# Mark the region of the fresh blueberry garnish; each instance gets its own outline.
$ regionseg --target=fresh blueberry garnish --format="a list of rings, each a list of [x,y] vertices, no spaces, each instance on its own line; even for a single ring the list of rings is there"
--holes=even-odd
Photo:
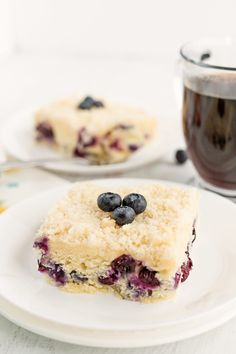
[[[148,285],[152,287],[156,287],[160,285],[160,281],[156,278],[156,271],[151,270],[144,266],[144,268],[143,266],[139,272],[139,278],[143,283]]]
[[[92,109],[94,107],[99,108],[104,107],[104,104],[100,101],[95,100],[90,96],[86,96],[88,97],[85,97],[83,101],[79,104],[78,108],[80,109],[87,110]]]
[[[103,193],[100,195],[99,196],[97,200],[97,204],[100,209],[106,212],[110,212],[115,210],[115,209],[121,205],[122,201],[121,197],[117,194],[116,193],[106,192],[108,193]]]
[[[143,213],[146,208],[147,204],[147,202],[143,195],[136,193],[132,193],[123,198],[123,205],[131,207],[135,212],[137,214]]]
[[[127,255],[124,254],[113,260],[111,264],[112,269],[118,272],[122,276],[126,274],[134,272],[136,264],[136,262],[131,256]]]
[[[181,150],[177,150],[175,156],[176,160],[178,164],[183,164],[187,161],[188,157],[186,151],[184,150],[179,149]]]
[[[116,222],[120,226],[131,223],[134,221],[135,217],[135,212],[131,207],[127,206],[123,206],[121,207],[117,207],[112,213],[112,217]]]
[[[98,108],[103,107],[104,107],[104,105],[102,101],[100,101],[94,100],[94,101],[93,105]]]

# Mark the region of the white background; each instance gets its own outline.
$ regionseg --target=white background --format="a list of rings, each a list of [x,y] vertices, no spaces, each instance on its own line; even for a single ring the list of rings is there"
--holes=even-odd
[[[198,37],[214,35],[235,35],[235,14],[236,4],[234,0],[177,0],[70,0],[0,0],[0,118],[4,120],[9,113],[29,105],[43,102],[60,95],[76,91],[104,94],[115,99],[133,101],[156,110],[159,115],[173,116],[177,114],[172,87],[172,80],[175,62],[178,56],[178,49],[182,43]]]
[[[235,28],[235,0],[220,1],[214,0],[181,0],[175,1],[167,0],[163,1],[157,0],[19,0],[10,0],[10,20],[14,46],[19,50],[29,52],[71,52],[106,55],[118,55],[147,57],[156,55],[161,51],[168,51],[175,53],[180,44],[195,37],[210,35],[234,34]],[[6,4],[8,0],[1,0]]]
[[[0,0],[0,98],[0,118],[5,119],[7,114],[31,104],[38,104],[62,94],[66,94],[76,91],[104,94],[115,99],[136,102],[153,109],[160,115],[173,116],[177,114],[172,87],[172,82],[174,67],[180,45],[185,42],[198,37],[214,35],[235,35],[235,14],[236,4],[234,0],[177,0],[70,0]]]

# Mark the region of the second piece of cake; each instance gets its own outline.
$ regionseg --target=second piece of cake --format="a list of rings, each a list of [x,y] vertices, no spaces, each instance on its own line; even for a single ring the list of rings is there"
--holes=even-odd
[[[97,164],[107,164],[120,162],[125,160],[136,151],[150,140],[155,135],[157,120],[140,109],[131,108],[124,105],[114,104],[104,100],[98,100],[91,97],[72,97],[70,98],[58,101],[42,108],[35,114],[35,131],[36,139],[41,142],[45,142],[68,156],[80,157]]]

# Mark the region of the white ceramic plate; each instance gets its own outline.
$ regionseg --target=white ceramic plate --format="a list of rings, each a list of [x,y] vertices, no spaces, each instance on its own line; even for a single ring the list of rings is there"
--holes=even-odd
[[[232,202],[209,192],[201,192],[198,234],[193,250],[194,270],[186,283],[182,284],[175,299],[154,304],[141,304],[120,300],[110,295],[79,295],[66,293],[48,284],[36,270],[37,265],[32,247],[35,232],[50,206],[64,194],[68,187],[66,186],[25,201],[10,209],[0,217],[1,241],[3,246],[0,250],[0,293],[2,300],[6,301],[12,306],[45,323],[53,323],[62,328],[75,328],[72,332],[81,331],[87,335],[91,330],[91,337],[95,330],[103,338],[100,343],[106,347],[105,332],[116,333],[127,331],[131,336],[123,336],[120,345],[125,346],[134,346],[151,345],[169,342],[171,338],[182,339],[214,327],[235,315],[236,307],[236,284],[234,280],[236,249],[236,240],[234,234],[236,223],[235,215],[236,207]],[[155,181],[131,179],[110,179],[95,181],[109,189],[114,185],[121,184],[134,186],[139,183],[155,183]],[[50,329],[47,333],[37,325],[31,329],[51,337]],[[83,340],[63,337],[62,340],[85,344]],[[6,308],[0,307],[0,311],[14,321],[14,316],[6,312]],[[31,324],[16,318],[15,321],[30,329]],[[142,331],[147,332],[147,337],[143,336],[143,343],[139,336]],[[115,341],[108,340],[107,346],[116,346]],[[95,345],[99,345],[99,339],[94,341]],[[145,338],[149,338],[148,344]]]
[[[52,170],[83,175],[113,175],[125,172],[156,161],[166,153],[170,147],[173,139],[171,137],[173,131],[170,126],[168,130],[167,119],[159,122],[157,134],[157,138],[154,138],[151,142],[136,152],[126,161],[121,163],[106,165],[80,165],[73,163],[54,163],[46,164],[45,167]],[[20,160],[27,160],[40,158],[57,158],[61,157],[57,152],[53,151],[48,147],[41,144],[36,144],[33,138],[33,121],[34,109],[30,109],[11,116],[2,127],[1,142],[6,151],[12,156]]]
[[[199,318],[191,321],[191,323],[162,327],[155,330],[137,331],[100,331],[81,329],[77,327],[62,325],[48,320],[44,320],[36,316],[31,315],[8,302],[7,300],[0,299],[0,304],[1,312],[4,316],[18,325],[38,334],[58,340],[70,343],[98,347],[123,348],[144,347],[169,343],[178,341],[198,335],[216,327],[231,319],[234,314],[235,316],[235,304],[226,306],[208,316],[207,320]]]

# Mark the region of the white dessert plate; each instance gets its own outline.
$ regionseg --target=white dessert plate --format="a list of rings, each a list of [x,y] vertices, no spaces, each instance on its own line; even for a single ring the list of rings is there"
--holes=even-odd
[[[235,217],[236,207],[233,203],[221,197],[209,192],[201,191],[199,219],[200,221],[197,230],[197,239],[193,248],[192,257],[194,264],[194,268],[189,278],[179,289],[174,299],[153,304],[142,304],[121,300],[110,295],[69,294],[62,291],[46,282],[43,276],[37,272],[36,256],[32,248],[35,232],[48,210],[68,189],[67,185],[27,200],[10,209],[0,216],[1,241],[0,258],[0,312],[7,317],[26,328],[51,337],[75,343],[82,344],[108,346],[139,346],[159,344],[186,338],[217,326],[232,317],[236,314],[236,284],[234,280],[234,274],[236,270],[236,240],[234,234],[236,227],[236,221]],[[111,190],[113,186],[119,184],[133,186],[144,183],[157,183],[152,180],[130,179],[104,179],[95,182]],[[60,337],[60,332],[53,332],[52,328],[65,328],[65,335]],[[31,316],[36,320],[35,325],[27,321]],[[28,315],[18,317],[14,317],[19,311]],[[88,339],[89,331],[93,339],[90,344]],[[123,333],[122,338],[118,341],[117,333]],[[74,336],[68,334],[69,329],[73,329]],[[1,306],[1,302],[7,302],[9,306]],[[45,328],[41,328],[39,323],[45,323]],[[106,341],[106,333],[112,336]],[[81,333],[81,337],[76,337],[76,333]]]
[[[121,163],[105,165],[86,165],[71,163],[62,163],[58,162],[45,164],[45,167],[51,170],[73,174],[86,175],[114,175],[138,168],[158,160],[168,151],[173,143],[173,138],[171,137],[173,130],[167,125],[168,119],[157,122],[159,123],[156,134],[152,141],[133,154],[127,161]],[[41,159],[54,158],[56,159],[62,157],[59,153],[42,144],[37,144],[33,137],[33,121],[34,109],[29,109],[18,113],[8,119],[3,126],[1,130],[1,143],[8,154],[20,160],[28,160],[40,158]]]

